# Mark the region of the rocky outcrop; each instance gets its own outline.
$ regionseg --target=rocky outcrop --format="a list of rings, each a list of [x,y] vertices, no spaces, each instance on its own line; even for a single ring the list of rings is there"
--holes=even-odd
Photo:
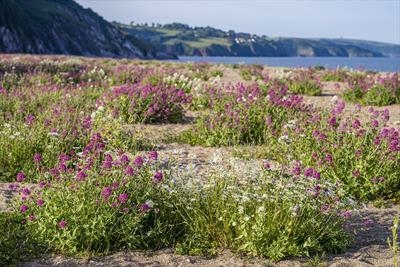
[[[85,9],[72,0],[0,0],[0,52],[11,53],[56,54],[65,54],[89,56],[137,58],[153,58],[158,56],[157,51],[153,48],[145,43],[131,36],[126,35],[118,28],[106,21],[101,17],[89,9]],[[164,57],[169,57],[162,52],[159,54]]]

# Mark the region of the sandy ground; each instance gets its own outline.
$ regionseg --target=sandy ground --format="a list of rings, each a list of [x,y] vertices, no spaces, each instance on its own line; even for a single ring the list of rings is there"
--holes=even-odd
[[[274,263],[266,259],[254,258],[244,258],[226,250],[221,250],[217,257],[198,257],[175,255],[172,249],[163,250],[152,252],[128,251],[117,252],[107,256],[93,258],[89,260],[69,258],[56,255],[44,255],[39,259],[20,263],[19,266],[37,267],[42,266],[177,266],[229,266],[233,267],[240,266],[393,266],[393,256],[386,241],[391,235],[390,228],[396,215],[400,215],[400,206],[393,205],[383,208],[377,208],[371,205],[367,205],[357,211],[350,224],[348,229],[354,237],[351,247],[344,253],[336,255],[326,255],[320,258],[309,259],[301,258],[289,259]],[[199,169],[199,173],[206,168],[213,154],[217,151],[228,156],[232,155],[231,149],[193,147],[186,145],[166,144],[157,146],[161,158],[171,158],[178,164],[182,165],[193,164]],[[320,108],[329,108],[332,97],[339,94],[340,90],[336,89],[334,83],[326,82],[324,86],[323,95],[316,97],[305,97],[306,101]],[[162,141],[166,133],[173,135],[188,128],[189,124],[173,125],[155,125],[138,128],[157,135],[150,139]],[[0,211],[5,211],[14,194],[8,189],[8,183],[0,183]],[[391,114],[389,125],[398,127],[400,123],[400,104],[378,109],[388,108]],[[224,72],[223,82],[235,82],[241,79],[235,70],[227,68]],[[350,115],[354,109],[353,104],[346,104],[345,112]],[[363,223],[366,219],[371,219],[373,223],[370,227],[366,228]],[[262,164],[260,160],[253,160],[246,163],[258,165]],[[341,84],[341,89],[345,85]]]

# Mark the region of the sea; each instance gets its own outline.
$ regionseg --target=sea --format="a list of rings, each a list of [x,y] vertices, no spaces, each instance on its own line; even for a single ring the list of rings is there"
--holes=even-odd
[[[224,64],[254,64],[265,65],[273,67],[311,67],[322,66],[331,69],[342,68],[367,70],[385,72],[400,72],[400,58],[379,57],[370,57],[366,58],[360,57],[200,57],[195,56],[191,57],[181,57],[176,61],[185,62],[213,63]]]

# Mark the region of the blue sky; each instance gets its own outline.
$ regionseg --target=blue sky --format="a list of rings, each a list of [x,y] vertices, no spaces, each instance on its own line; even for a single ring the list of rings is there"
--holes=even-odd
[[[109,21],[144,23],[163,23],[179,22],[195,26],[210,26],[226,30],[234,30],[238,32],[245,32],[274,37],[300,37],[351,38],[387,42],[400,44],[400,0],[253,0],[177,0],[173,1],[165,0],[74,0],[85,7],[89,7]]]

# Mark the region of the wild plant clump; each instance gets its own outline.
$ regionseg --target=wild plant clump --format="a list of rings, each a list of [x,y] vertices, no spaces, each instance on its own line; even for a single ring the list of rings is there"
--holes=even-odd
[[[267,256],[275,261],[284,257],[309,255],[315,253],[342,251],[349,243],[349,238],[343,228],[346,218],[350,215],[351,203],[343,194],[340,186],[305,176],[285,176],[268,168],[256,170],[248,169],[237,172],[234,160],[228,167],[216,158],[211,165],[209,175],[204,179],[196,179],[193,173],[178,168],[162,169],[157,151],[134,156],[121,152],[116,154],[106,151],[104,141],[100,134],[94,134],[82,152],[72,155],[62,155],[54,168],[42,173],[42,180],[36,185],[25,184],[26,175],[19,173],[10,188],[19,193],[19,198],[13,206],[21,221],[15,221],[17,227],[22,227],[26,236],[23,242],[35,245],[44,251],[75,255],[92,255],[126,248],[145,249],[154,249],[175,245],[177,252],[199,255],[216,253],[222,246],[254,256]]]
[[[131,123],[143,123],[166,122],[178,122],[182,121],[184,114],[183,105],[190,103],[191,97],[181,89],[165,85],[166,86],[157,86],[138,84],[128,85],[113,88],[109,95],[107,100],[114,112],[126,122]]]
[[[384,76],[371,77],[365,77],[361,79],[348,79],[348,89],[344,92],[343,96],[346,101],[354,102],[359,103],[366,105],[381,106],[387,105],[396,104],[400,103],[400,77],[398,73],[393,74],[388,74]]]

